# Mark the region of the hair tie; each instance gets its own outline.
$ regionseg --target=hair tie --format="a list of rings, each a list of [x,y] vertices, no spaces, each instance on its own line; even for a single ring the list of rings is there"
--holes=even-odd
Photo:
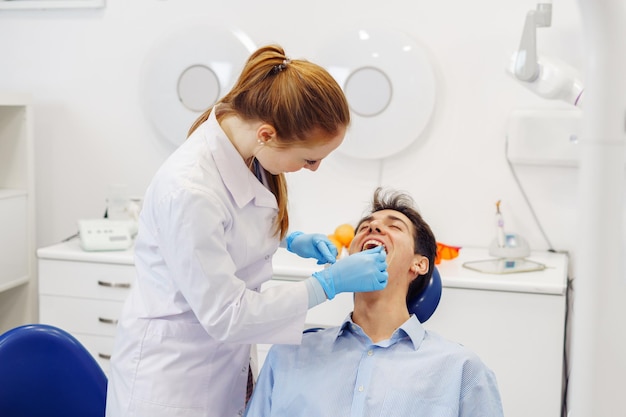
[[[286,69],[289,63],[290,65],[291,61],[289,58],[285,58],[282,63],[277,65],[273,66],[272,71],[271,69],[272,74],[276,74]]]

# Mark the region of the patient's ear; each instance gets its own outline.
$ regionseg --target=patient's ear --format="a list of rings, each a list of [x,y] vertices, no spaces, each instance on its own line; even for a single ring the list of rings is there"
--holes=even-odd
[[[411,266],[411,271],[417,276],[426,274],[429,268],[429,261],[427,257],[420,255],[415,255],[412,267]]]

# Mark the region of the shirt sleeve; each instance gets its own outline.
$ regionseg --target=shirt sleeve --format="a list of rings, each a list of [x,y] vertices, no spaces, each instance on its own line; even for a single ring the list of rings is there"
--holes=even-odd
[[[488,417],[503,417],[503,410],[500,396],[495,374],[483,364],[480,360],[476,359],[465,364],[463,371],[462,389],[459,410],[459,417],[471,417],[475,416]]]

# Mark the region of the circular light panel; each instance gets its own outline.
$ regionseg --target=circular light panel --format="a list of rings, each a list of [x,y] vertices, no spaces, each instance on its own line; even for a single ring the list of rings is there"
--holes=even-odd
[[[191,111],[196,112],[202,112],[217,101],[221,94],[219,80],[213,70],[203,65],[192,65],[181,74],[178,80],[177,90],[179,99],[184,106]]]
[[[257,48],[243,32],[220,27],[211,27],[201,23],[193,24],[188,23],[160,38],[146,56],[141,77],[141,99],[146,115],[161,137],[177,146],[183,143],[192,124],[201,113],[214,104],[232,87],[249,56]]]
[[[391,100],[392,94],[392,84],[386,74],[377,68],[366,67],[354,70],[348,77],[345,83],[344,90],[352,111],[358,115],[365,117],[374,117],[383,112],[388,106]]]
[[[434,109],[436,82],[434,72],[425,49],[404,33],[377,28],[365,28],[348,31],[331,38],[321,49],[316,62],[325,67],[338,82],[346,94],[352,114],[352,122],[344,141],[337,151],[352,157],[366,159],[381,159],[398,153],[417,140],[427,125]]]

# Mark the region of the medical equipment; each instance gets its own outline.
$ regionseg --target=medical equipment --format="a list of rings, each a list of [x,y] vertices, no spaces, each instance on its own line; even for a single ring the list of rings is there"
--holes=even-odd
[[[496,201],[496,227],[497,241],[498,247],[505,247],[505,238],[506,240],[504,229],[504,220],[500,210],[500,206],[501,200]]]
[[[571,409],[571,416],[589,416],[612,415],[621,407],[621,384],[626,363],[623,353],[626,349],[626,335],[622,323],[626,310],[623,299],[626,292],[624,250],[626,246],[624,226],[625,145],[624,112],[626,105],[626,56],[622,53],[626,48],[626,4],[621,1],[599,0],[578,0],[581,13],[586,65],[585,110],[582,115],[582,135],[577,145],[580,151],[579,166],[579,187],[578,255],[575,259],[576,293],[573,303],[574,314],[572,324],[570,389],[566,393],[569,403],[563,411],[565,415]],[[515,76],[538,95],[546,95],[537,87],[547,80],[524,81]],[[562,92],[547,98],[573,97],[565,88],[551,90]],[[574,93],[579,89],[575,81],[559,85],[568,85]],[[519,69],[527,55],[522,47]],[[582,103],[582,86],[580,98],[572,103],[580,107]],[[553,71],[554,80],[566,77]],[[520,71],[521,76],[532,72]]]
[[[524,258],[530,255],[530,249],[528,243],[521,235],[513,233],[506,233],[504,227],[504,218],[500,209],[501,199],[496,202],[495,224],[496,222],[496,236],[492,241],[489,248],[489,255],[499,258],[517,259]]]
[[[134,236],[137,230],[137,222],[130,220],[93,219],[78,220],[79,234],[82,249],[89,251],[99,251],[126,250],[132,245]]]
[[[550,27],[552,18],[552,3],[538,3],[536,10],[532,10],[527,13],[520,43],[519,49],[512,54],[506,71],[513,76],[527,88],[543,98],[561,100],[582,108],[584,87],[575,69],[554,58],[539,57],[537,52],[536,37],[536,28]]]
[[[496,201],[495,226],[495,232],[496,236],[493,238],[489,247],[489,254],[493,259],[464,262],[463,267],[480,272],[494,274],[507,274],[521,272],[539,271],[544,269],[546,265],[526,259],[530,254],[530,248],[525,238],[517,233],[506,233],[504,226],[504,218],[500,208],[501,200]]]

